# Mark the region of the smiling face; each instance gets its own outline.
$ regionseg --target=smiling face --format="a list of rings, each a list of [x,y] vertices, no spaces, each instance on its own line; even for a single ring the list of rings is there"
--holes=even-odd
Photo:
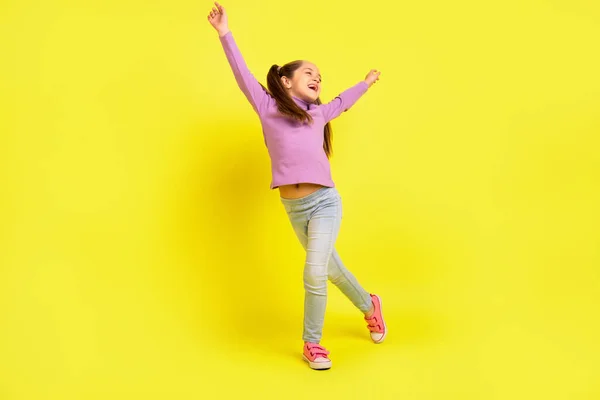
[[[321,91],[321,75],[316,65],[304,60],[300,67],[294,71],[291,79],[284,76],[281,78],[284,86],[290,95],[291,95],[310,103],[314,103],[319,96]]]

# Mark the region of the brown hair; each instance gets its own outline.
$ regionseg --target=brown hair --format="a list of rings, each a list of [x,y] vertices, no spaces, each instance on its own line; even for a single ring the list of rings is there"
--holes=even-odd
[[[271,66],[267,75],[267,84],[268,90],[275,100],[280,113],[297,121],[302,122],[313,123],[313,118],[309,113],[301,108],[294,102],[281,81],[281,77],[285,76],[289,79],[292,79],[294,72],[303,64],[303,60],[297,60],[288,63],[280,67],[275,64]],[[332,156],[333,151],[332,146],[332,130],[329,121],[324,127],[324,141],[323,148],[328,158]],[[322,104],[320,98],[317,98],[314,104],[318,105]]]

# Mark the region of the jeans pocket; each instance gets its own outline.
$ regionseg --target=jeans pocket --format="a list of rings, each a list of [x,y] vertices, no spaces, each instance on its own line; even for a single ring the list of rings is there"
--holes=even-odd
[[[292,205],[285,203],[282,202],[282,205],[285,211],[288,215],[292,212]]]

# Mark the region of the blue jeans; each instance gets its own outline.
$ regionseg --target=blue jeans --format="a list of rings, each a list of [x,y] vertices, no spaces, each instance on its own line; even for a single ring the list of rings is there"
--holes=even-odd
[[[321,338],[327,299],[327,283],[328,279],[342,291],[361,312],[366,313],[371,309],[372,302],[369,293],[363,289],[352,274],[347,270],[334,247],[341,223],[342,215],[341,197],[335,187],[323,187],[308,195],[297,199],[288,199],[280,197],[297,236],[306,252],[303,276],[305,293],[303,340],[308,342],[319,343]]]

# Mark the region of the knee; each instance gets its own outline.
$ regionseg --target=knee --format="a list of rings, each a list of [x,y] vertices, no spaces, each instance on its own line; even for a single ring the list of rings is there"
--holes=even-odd
[[[336,286],[342,283],[344,280],[345,279],[342,273],[338,270],[339,271],[329,271],[328,275],[328,279]]]
[[[316,269],[312,268],[306,268],[304,275],[304,287],[306,291],[312,294],[319,295],[326,295],[327,289],[327,284],[328,276],[326,272],[321,268]]]

